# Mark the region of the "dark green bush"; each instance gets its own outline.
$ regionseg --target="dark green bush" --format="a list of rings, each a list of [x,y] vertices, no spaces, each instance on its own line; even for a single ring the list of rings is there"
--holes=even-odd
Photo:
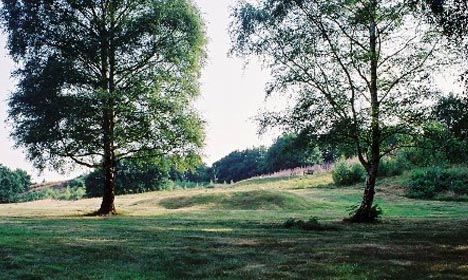
[[[362,182],[366,179],[366,173],[364,167],[360,163],[354,162],[356,163],[348,162],[344,159],[340,159],[335,165],[332,171],[332,176],[333,180],[336,185],[350,185]]]
[[[411,198],[423,198],[430,199],[441,193],[448,192],[452,192],[457,195],[468,195],[468,167],[456,167],[445,169],[438,167],[430,167],[423,169],[413,171],[408,185],[407,196]]]

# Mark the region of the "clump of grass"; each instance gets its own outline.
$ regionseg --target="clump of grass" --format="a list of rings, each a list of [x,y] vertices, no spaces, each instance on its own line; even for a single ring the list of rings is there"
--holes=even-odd
[[[335,229],[337,228],[325,225],[324,225],[320,223],[317,217],[312,217],[305,221],[299,219],[291,218],[290,218],[285,222],[281,226],[287,229],[298,229],[312,231],[337,230]]]
[[[370,209],[369,213],[364,216],[366,222],[374,223],[375,222],[379,222],[383,214],[383,210],[378,204],[374,204]],[[359,203],[351,206],[347,207],[349,218],[344,219],[345,222],[361,222],[363,221],[358,219],[362,216],[356,217],[356,215],[357,215],[361,205]],[[355,219],[357,218],[358,220]]]

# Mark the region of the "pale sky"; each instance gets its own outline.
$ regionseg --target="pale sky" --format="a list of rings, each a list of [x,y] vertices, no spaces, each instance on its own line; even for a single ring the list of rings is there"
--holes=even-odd
[[[273,133],[259,138],[257,134],[257,127],[252,119],[263,106],[264,102],[264,87],[269,77],[266,71],[262,71],[261,67],[255,63],[250,63],[245,69],[243,60],[235,58],[229,58],[227,54],[230,47],[230,42],[228,30],[230,7],[234,0],[194,0],[200,8],[205,20],[209,39],[208,52],[208,62],[203,72],[201,89],[202,95],[196,105],[207,122],[207,138],[204,153],[204,159],[206,163],[210,164],[231,152],[237,149],[243,149],[263,145],[270,145],[274,137]],[[13,148],[14,142],[9,138],[10,130],[5,122],[7,115],[7,98],[14,89],[15,81],[10,78],[10,73],[14,68],[14,64],[8,56],[5,47],[5,34],[0,34],[0,150],[0,163],[12,169],[19,168],[26,170],[37,181],[53,181],[76,176],[86,171],[81,169],[63,175],[52,171],[47,171],[40,175],[25,158],[22,150]]]

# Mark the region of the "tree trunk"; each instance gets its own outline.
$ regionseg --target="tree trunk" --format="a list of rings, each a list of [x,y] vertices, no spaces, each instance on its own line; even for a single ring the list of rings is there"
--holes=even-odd
[[[380,119],[380,106],[378,96],[378,63],[379,55],[378,51],[377,28],[375,20],[377,5],[377,0],[372,0],[369,7],[369,16],[371,20],[369,27],[369,31],[370,63],[370,71],[371,77],[370,82],[371,120],[370,135],[371,133],[371,144],[370,149],[369,162],[365,165],[367,173],[367,179],[363,199],[360,206],[351,218],[347,219],[347,221],[354,222],[372,222],[376,220],[378,213],[372,208],[375,192],[375,187],[380,159],[380,144],[381,140]]]
[[[100,210],[98,212],[99,215],[112,215],[116,214],[116,210],[114,204],[115,193],[116,175],[116,161],[115,157],[113,136],[114,130],[114,116],[113,110],[107,109],[104,113],[104,121],[103,125],[104,139],[104,149],[103,170],[105,179],[104,184],[103,200],[101,206]]]
[[[376,166],[371,166],[367,176],[365,189],[362,201],[359,207],[353,215],[353,216],[345,221],[356,223],[365,223],[374,222],[377,217],[377,212],[372,208],[373,204],[375,192],[375,186],[377,175],[378,165]]]
[[[104,166],[103,170],[105,179],[104,185],[103,200],[100,208],[97,215],[114,215],[117,213],[114,204],[115,195],[116,173],[116,162],[114,157],[114,153],[112,147],[112,143],[106,144],[105,153]]]

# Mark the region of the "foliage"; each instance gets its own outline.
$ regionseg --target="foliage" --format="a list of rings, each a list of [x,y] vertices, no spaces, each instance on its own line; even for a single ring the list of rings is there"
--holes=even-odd
[[[192,182],[192,183],[205,184],[211,181],[213,177],[212,173],[212,169],[205,164],[200,164],[197,166],[192,166],[190,170],[179,171],[172,167],[170,171],[170,176],[171,180],[175,181]]]
[[[206,42],[201,16],[196,7],[188,0],[167,0],[63,1],[3,0],[2,16],[4,29],[8,34],[8,47],[10,54],[18,64],[18,68],[14,73],[19,82],[17,89],[9,100],[9,116],[13,124],[12,135],[17,145],[25,148],[29,157],[39,169],[51,166],[58,169],[67,163],[78,163],[89,167],[101,169],[105,178],[106,192],[99,213],[104,214],[115,213],[113,194],[117,161],[132,157],[171,155],[185,156],[192,153],[199,153],[204,139],[203,122],[192,104],[199,92],[198,78],[205,55],[204,47]]]
[[[298,142],[298,137],[291,134],[285,134],[277,139],[269,149],[267,150],[264,161],[264,170],[269,173],[272,173],[277,171],[295,168],[297,167],[310,166],[323,163],[322,155],[318,147],[302,146]]]
[[[31,184],[31,179],[29,175],[25,171],[18,169],[13,171],[6,167],[0,164],[0,203],[9,203],[18,201],[18,196],[22,193],[28,190],[28,189]]]
[[[468,109],[468,97],[461,97],[453,95],[449,95],[440,99],[435,106],[433,110],[433,117],[443,125],[446,136],[441,146],[447,160],[451,163],[461,163],[468,162]]]
[[[147,160],[128,159],[118,162],[117,167],[117,179],[115,192],[119,195],[124,194],[141,193],[149,191],[172,189],[175,185],[169,181],[169,174],[171,163],[168,159],[164,158],[159,159]],[[102,196],[104,189],[103,183],[104,179],[101,170],[96,170],[88,175],[85,180],[86,192],[89,197],[95,197]]]
[[[366,176],[366,172],[360,163],[356,162],[352,162],[348,161],[343,158],[341,158],[335,165],[332,171],[332,176],[333,180],[336,185],[350,185],[363,182]]]
[[[464,0],[424,0],[422,4],[427,4],[430,9],[432,13],[432,19],[443,28],[444,34],[453,39],[459,42],[468,36],[468,11],[467,2]]]
[[[409,146],[399,150],[399,153],[403,155],[413,166],[426,167],[436,165],[445,165],[468,162],[468,151],[466,148],[468,144],[466,140],[456,137],[446,124],[437,120],[433,120],[425,123],[419,133],[416,133],[410,137],[406,137],[398,140],[409,145]]]
[[[382,158],[380,163],[379,166],[378,176],[384,177],[388,177],[395,176],[403,174],[404,171],[408,170],[412,167],[411,166],[410,162],[406,159],[405,154],[402,153],[398,151],[395,156],[389,156]]]
[[[25,192],[19,195],[16,202],[25,202],[50,199],[55,200],[63,200],[72,201],[79,200],[86,197],[86,189],[83,187],[74,187],[68,186],[64,189],[58,189],[48,188],[43,190],[37,191],[31,191]]]
[[[441,98],[435,106],[433,112],[434,117],[446,126],[449,131],[458,139],[468,141],[468,97],[459,97],[452,94],[448,96]]]
[[[423,198],[430,199],[441,193],[453,192],[456,195],[468,195],[468,167],[456,167],[445,169],[438,167],[430,167],[424,169],[416,170],[412,172],[407,192],[407,196],[413,198]]]
[[[235,151],[226,156],[213,164],[212,171],[215,177],[215,182],[235,182],[262,174],[264,170],[263,166],[266,153],[266,149],[262,147],[258,148],[254,148],[241,151]]]

